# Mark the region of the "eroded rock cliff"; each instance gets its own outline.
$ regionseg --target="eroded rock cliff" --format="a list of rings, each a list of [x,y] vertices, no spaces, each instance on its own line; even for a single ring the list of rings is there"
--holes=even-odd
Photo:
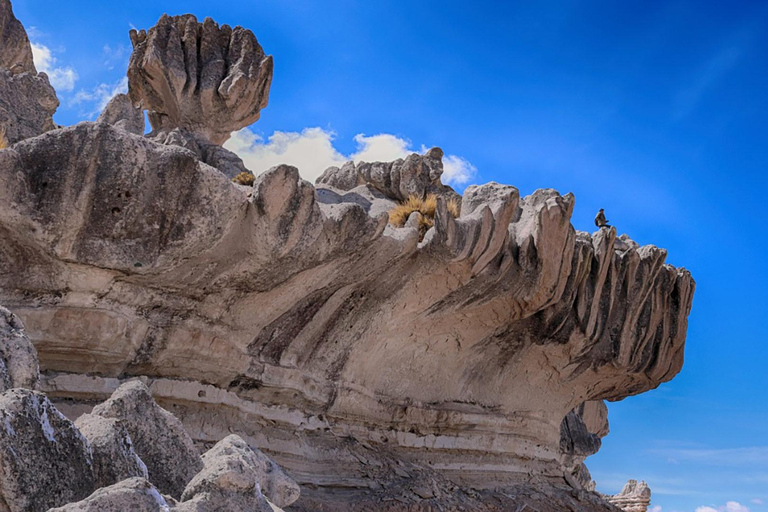
[[[76,418],[110,396],[125,379],[143,375],[156,402],[177,416],[198,448],[209,448],[234,432],[272,457],[301,487],[301,497],[289,510],[394,510],[448,507],[506,511],[512,502],[548,510],[616,510],[594,492],[583,459],[596,451],[607,430],[603,400],[616,400],[654,388],[680,371],[694,285],[689,272],[665,264],[665,250],[637,244],[609,227],[592,234],[576,231],[570,223],[575,198],[546,188],[521,199],[517,188],[494,183],[466,188],[457,219],[446,208],[453,192],[440,184],[441,150],[395,162],[330,170],[316,186],[301,179],[297,169],[283,164],[258,176],[251,188],[231,183],[231,170],[209,165],[213,160],[184,144],[191,139],[198,148],[217,147],[232,131],[253,121],[266,103],[272,65],[250,32],[184,17],[163,17],[151,31],[132,33],[134,50],[129,71],[130,98],[149,111],[154,133],[146,137],[117,126],[120,116],[48,132],[0,151],[0,301],[23,320],[40,357],[41,388],[66,415]],[[387,212],[408,194],[435,193],[440,196],[434,225],[421,240],[417,228],[388,226]],[[140,479],[111,491],[147,499],[147,486]],[[232,489],[214,489],[200,476],[208,494],[241,499]],[[232,447],[222,467],[240,463],[243,455]],[[177,496],[184,485],[180,480],[163,491]],[[203,473],[223,470],[206,459]]]

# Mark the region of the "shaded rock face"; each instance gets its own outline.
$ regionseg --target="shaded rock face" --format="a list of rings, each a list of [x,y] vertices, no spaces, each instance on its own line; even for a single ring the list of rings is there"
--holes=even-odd
[[[638,483],[636,480],[629,480],[625,485],[620,493],[612,496],[606,496],[608,501],[620,509],[625,512],[646,512],[651,500],[651,491],[646,482],[642,481]]]
[[[0,127],[6,140],[11,144],[27,138],[35,136],[55,128],[52,116],[59,104],[55,92],[44,73],[37,73],[33,62],[31,47],[23,26],[13,15],[11,4],[8,0],[0,0]]]
[[[124,384],[114,392],[110,399],[94,408],[92,414],[100,417],[118,419],[129,435],[136,453],[144,463],[150,480],[163,492],[175,497],[180,497],[186,485],[203,466],[197,450],[178,419],[155,403],[150,392],[141,381],[135,380]],[[127,443],[123,442],[122,452],[128,451]],[[130,453],[124,453],[125,458],[129,458]]]
[[[75,421],[75,425],[88,442],[90,447],[93,460],[93,472],[98,487],[106,487],[120,482],[128,478],[137,477],[148,478],[148,471],[144,463],[134,450],[131,438],[126,428],[122,425],[121,421],[114,418],[106,418],[91,414],[84,414]]]
[[[0,395],[0,501],[12,512],[23,512],[44,510],[82,499],[94,491],[96,487],[91,470],[92,461],[87,443],[72,423],[60,413],[42,393],[21,389],[12,389]]]
[[[130,34],[133,50],[128,69],[129,93],[135,105],[141,102],[146,110],[153,129],[157,132],[166,132],[179,128],[213,144],[221,145],[228,139],[231,133],[255,122],[259,117],[260,110],[267,106],[273,64],[271,56],[266,56],[252,32],[241,27],[220,26],[208,17],[200,24],[193,15],[173,16],[163,15],[149,32],[132,30]]]
[[[25,332],[24,327],[20,319],[0,305],[0,393],[13,388],[20,388],[35,389],[39,378],[39,370],[37,353]]]
[[[399,159],[392,162],[361,162],[356,165],[352,162],[348,162],[341,167],[330,167],[315,181],[319,185],[325,185],[343,191],[348,191],[358,186],[367,184],[375,188],[389,198],[396,201],[404,201],[410,196],[423,198],[430,193],[450,199],[461,200],[460,196],[450,187],[442,184],[440,178],[443,173],[443,151],[439,148],[431,148],[425,155],[413,154],[404,159]]]
[[[137,477],[124,480],[116,484],[99,489],[83,500],[52,509],[48,512],[166,512],[171,510],[167,502],[156,488],[144,478]]]

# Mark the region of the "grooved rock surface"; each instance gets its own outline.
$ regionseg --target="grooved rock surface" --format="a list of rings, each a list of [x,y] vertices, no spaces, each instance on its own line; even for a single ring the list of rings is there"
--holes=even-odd
[[[106,487],[120,482],[128,478],[137,477],[148,478],[147,468],[135,451],[130,436],[120,420],[113,418],[106,418],[91,414],[84,414],[75,421],[75,425],[88,442],[90,446],[93,459],[93,472],[98,487]]]
[[[651,491],[647,484],[643,481],[629,480],[625,485],[620,493],[612,496],[606,496],[607,500],[625,512],[646,512],[651,500]]]
[[[0,306],[0,393],[13,388],[22,388],[35,389],[39,378],[39,369],[37,352],[26,334],[21,320],[4,307]]]
[[[285,475],[279,467],[263,455],[255,452],[238,436],[232,435],[223,439],[203,455],[204,469],[193,478],[184,491],[182,501],[177,510],[203,512],[225,509],[230,510],[261,512],[273,511],[262,492],[266,494],[279,506],[285,506],[295,502],[299,495],[298,485]]]
[[[50,510],[48,512],[166,512],[171,510],[167,502],[155,487],[143,478],[136,477],[124,480],[111,486],[100,488],[83,500]]]
[[[150,481],[154,483],[161,492],[167,493],[174,497],[180,497],[186,485],[203,466],[200,456],[178,419],[155,403],[147,387],[141,381],[135,380],[124,384],[115,391],[110,399],[94,408],[92,414],[100,417],[119,419],[130,436],[136,453],[145,464]]]
[[[211,143],[221,145],[228,139],[231,133],[255,122],[259,117],[260,110],[267,106],[273,67],[271,56],[266,56],[252,32],[241,27],[220,26],[208,17],[200,24],[192,14],[178,16],[163,15],[155,26],[148,31],[131,30],[130,34],[133,50],[128,69],[129,93],[134,103],[142,102],[154,131],[169,131],[179,128]]]
[[[0,394],[0,508],[14,512],[44,511],[86,497],[96,488],[91,470],[92,460],[87,443],[69,419],[62,416],[43,394],[26,389],[13,389]]]

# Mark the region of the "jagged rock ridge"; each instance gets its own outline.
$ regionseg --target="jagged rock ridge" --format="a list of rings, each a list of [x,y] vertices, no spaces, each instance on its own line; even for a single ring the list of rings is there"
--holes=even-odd
[[[522,199],[514,187],[492,183],[465,189],[458,219],[445,206],[455,193],[440,183],[442,151],[437,149],[396,162],[350,165],[327,171],[316,186],[301,179],[297,168],[281,165],[259,175],[251,188],[233,184],[228,177],[242,165],[217,145],[265,107],[272,65],[250,32],[184,16],[163,17],[151,31],[132,33],[134,51],[129,70],[130,102],[119,98],[98,123],[84,123],[23,140],[0,152],[0,301],[24,320],[45,372],[41,387],[64,413],[76,418],[112,395],[127,378],[144,375],[157,402],[178,417],[191,440],[180,453],[192,454],[190,442],[207,449],[234,432],[275,459],[303,488],[292,510],[349,510],[451,507],[485,510],[505,509],[510,503],[562,509],[613,510],[593,489],[584,461],[607,431],[602,400],[616,400],[657,387],[680,371],[694,284],[689,272],[664,264],[665,250],[639,245],[608,227],[592,234],[575,231],[570,222],[575,197],[546,188]],[[440,195],[434,224],[421,241],[417,228],[388,226],[386,212],[408,195]],[[246,459],[232,446],[221,465],[193,464],[201,479],[195,503],[246,499],[234,488],[210,488],[211,483]],[[88,499],[101,504],[106,496],[153,497],[141,475],[100,490]],[[191,474],[163,483],[145,459],[151,484],[178,498]],[[140,136],[134,105],[149,110],[154,132]],[[94,415],[124,420],[97,406]],[[135,454],[151,460],[134,438]],[[142,425],[124,426],[133,439]]]

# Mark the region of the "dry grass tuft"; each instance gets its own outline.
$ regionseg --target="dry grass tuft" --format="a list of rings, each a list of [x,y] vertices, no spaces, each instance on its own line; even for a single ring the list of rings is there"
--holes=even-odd
[[[433,194],[429,194],[426,198],[419,198],[415,196],[411,196],[405,201],[399,204],[389,212],[389,223],[396,227],[403,227],[412,213],[416,212],[420,213],[419,222],[418,226],[421,240],[424,236],[428,229],[434,226],[434,221],[437,204],[437,196]],[[460,209],[459,204],[454,198],[448,201],[447,207],[450,214],[455,218],[459,217]]]
[[[6,136],[6,130],[4,127],[0,127],[0,149],[5,149],[9,146],[9,142]]]
[[[232,181],[238,184],[248,186],[252,186],[255,180],[255,176],[248,172],[240,172],[237,176],[232,179]]]

